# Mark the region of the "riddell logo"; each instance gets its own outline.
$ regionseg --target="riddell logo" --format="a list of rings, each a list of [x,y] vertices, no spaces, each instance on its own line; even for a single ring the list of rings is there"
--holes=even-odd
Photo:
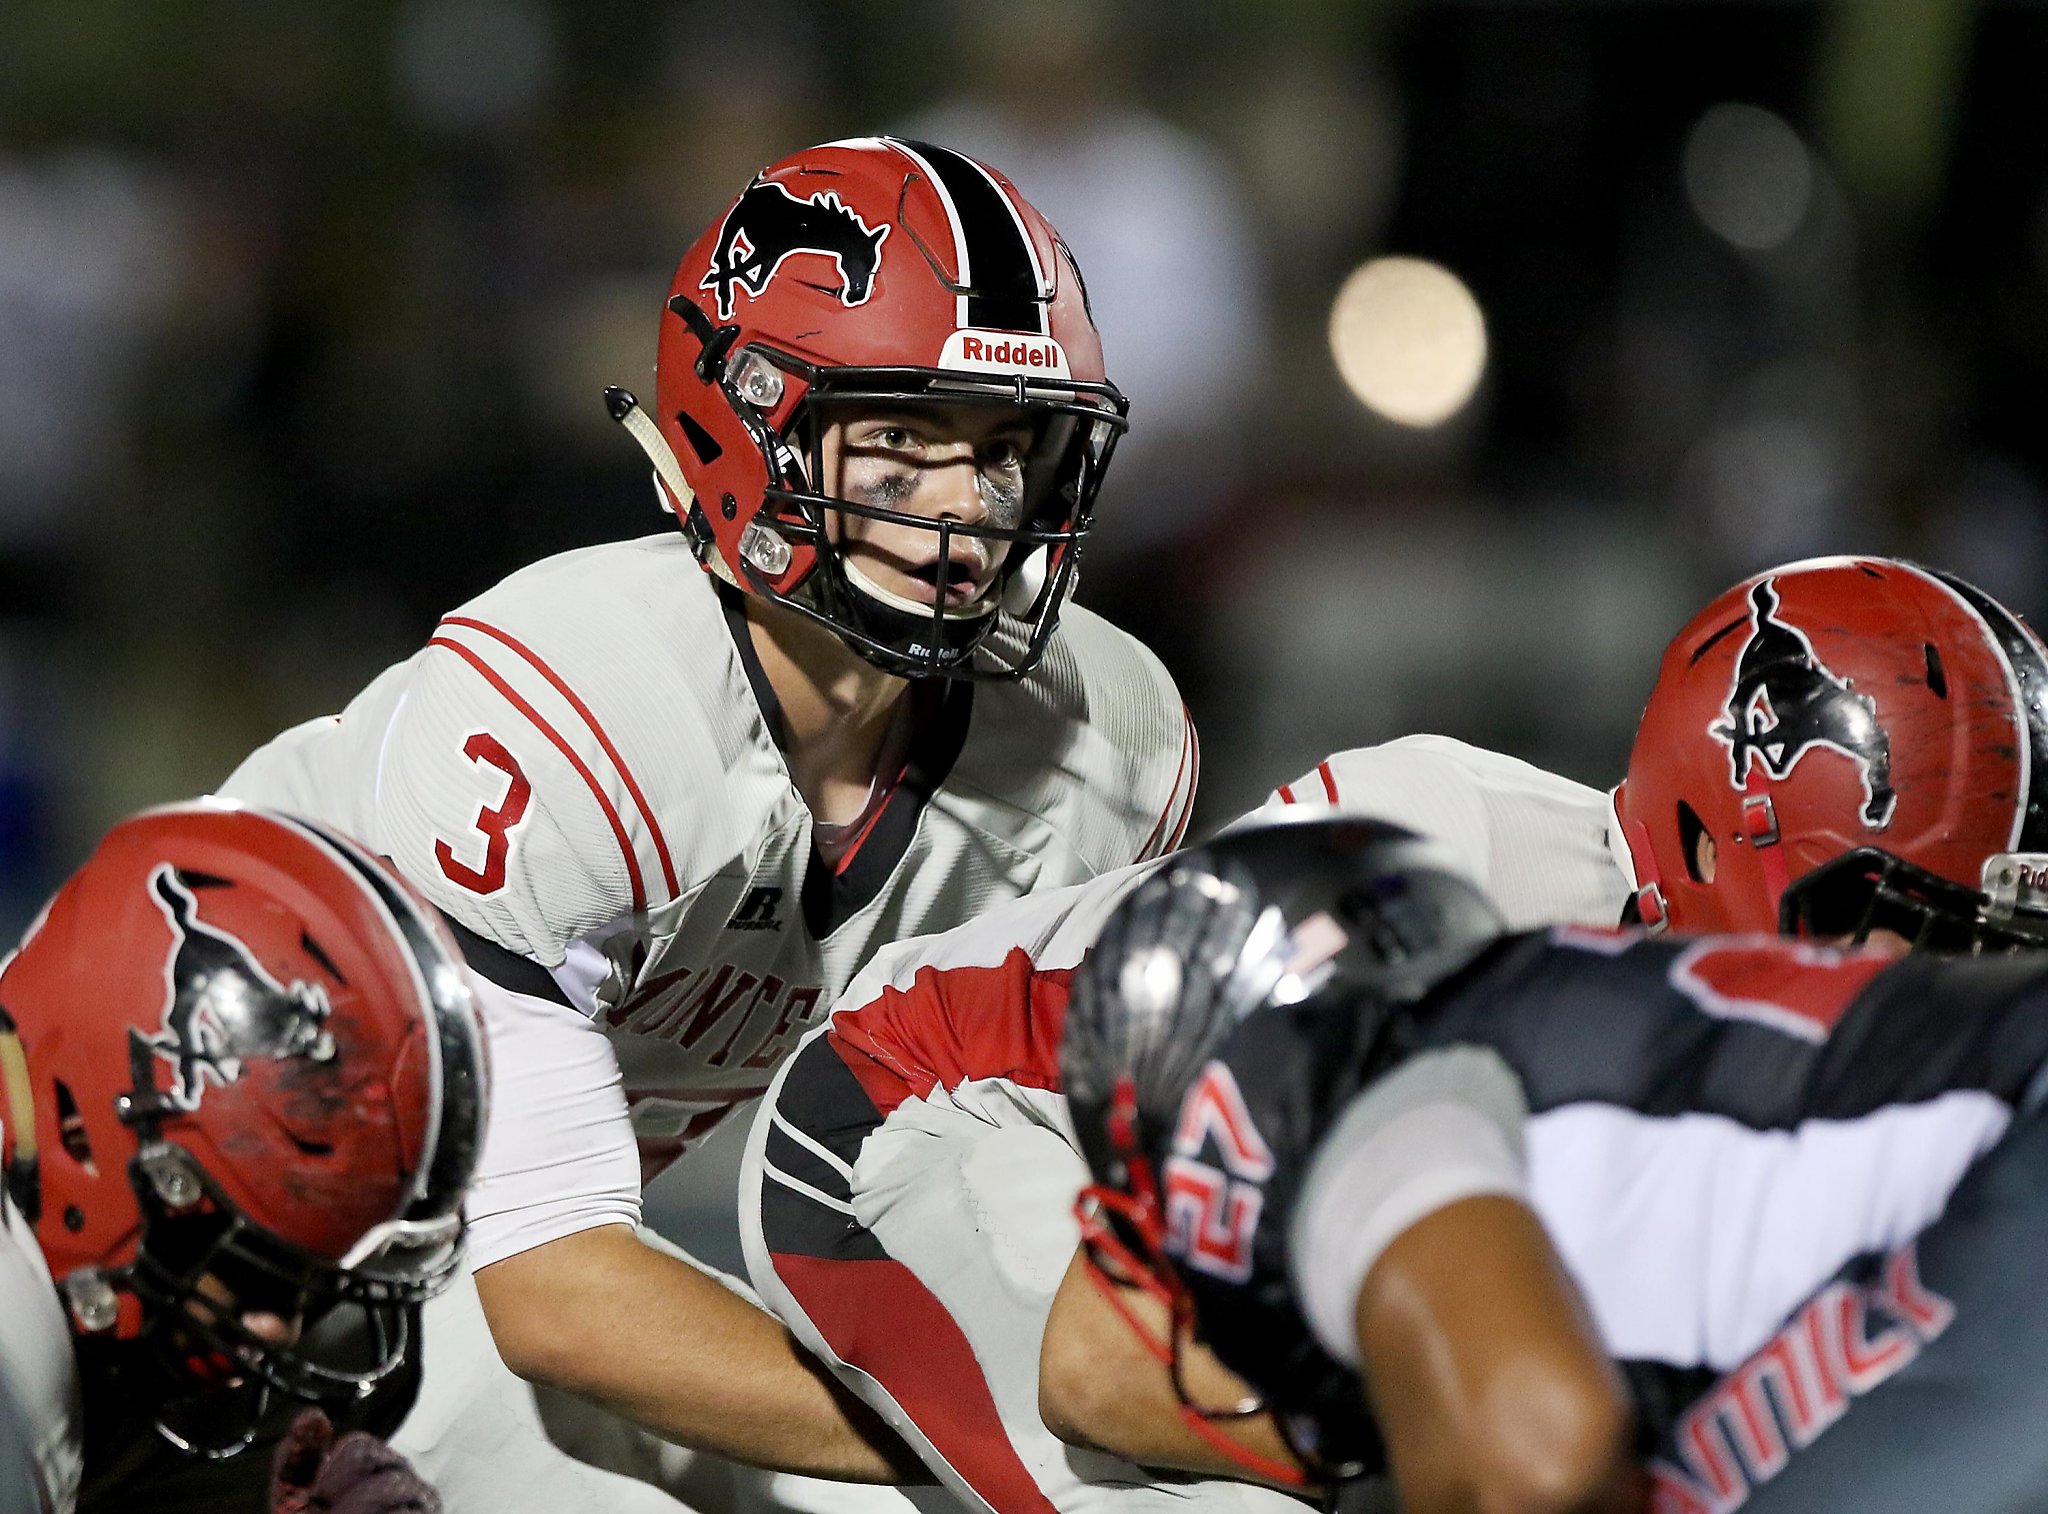
[[[1912,1245],[1888,1257],[1880,1280],[1867,1286],[1840,1280],[1823,1289],[1757,1352],[1686,1411],[1650,1466],[1652,1514],[1730,1514],[1848,1411],[1852,1400],[1867,1394],[1911,1363],[1952,1321],[1956,1307],[1921,1284]]]
[[[1055,338],[968,329],[954,332],[943,346],[938,367],[984,373],[1019,373],[1063,377],[1071,375],[1065,353]]]

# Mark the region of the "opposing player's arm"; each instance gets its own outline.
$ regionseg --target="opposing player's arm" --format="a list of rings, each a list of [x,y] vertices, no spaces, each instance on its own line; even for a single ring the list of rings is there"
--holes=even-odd
[[[1566,1269],[1524,1197],[1522,1088],[1510,1068],[1492,1051],[1465,1046],[1423,1053],[1355,1098],[1321,1139],[1289,1218],[1290,1269],[1301,1311],[1325,1350],[1358,1368],[1408,1514],[1559,1514],[1630,1509],[1640,1502],[1638,1475],[1630,1457],[1631,1415],[1624,1389]]]
[[[1357,1296],[1354,1317],[1359,1360],[1405,1510],[1412,1514],[1577,1514],[1614,1514],[1641,1507],[1640,1477],[1629,1455],[1631,1414],[1618,1375],[1599,1344],[1577,1292],[1534,1214],[1517,1199],[1490,1194],[1464,1199],[1432,1212],[1396,1236],[1369,1272]]]
[[[1070,1445],[1109,1453],[1142,1465],[1238,1479],[1249,1476],[1247,1466],[1195,1431],[1184,1416],[1168,1366],[1128,1326],[1088,1274],[1084,1257],[1078,1251],[1059,1286],[1048,1319],[1040,1356],[1040,1412],[1047,1429]],[[1253,1390],[1198,1343],[1183,1341],[1181,1365],[1190,1395],[1203,1404],[1228,1404],[1246,1398]],[[1230,1422],[1224,1432],[1254,1456],[1299,1475],[1302,1470],[1268,1414]],[[1120,1287],[1119,1299],[1155,1341],[1166,1341],[1170,1327],[1166,1306],[1136,1287]],[[1290,1479],[1274,1476],[1274,1485],[1289,1485]]]

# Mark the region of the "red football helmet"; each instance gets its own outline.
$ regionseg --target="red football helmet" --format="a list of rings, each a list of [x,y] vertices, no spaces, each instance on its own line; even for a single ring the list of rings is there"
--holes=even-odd
[[[1109,381],[1078,266],[1055,230],[1000,173],[944,147],[887,138],[860,138],[812,148],[763,170],[681,260],[659,334],[654,426],[648,426],[625,391],[611,391],[612,410],[651,454],[665,499],[698,549],[738,585],[823,623],[869,660],[900,676],[1018,677],[1038,661],[1074,582],[1079,548],[1128,405]],[[1013,406],[1033,422],[1021,497],[985,524],[940,520],[826,494],[820,440],[836,409],[946,405]],[[838,550],[833,511],[934,533],[935,602],[927,605],[883,589]],[[979,537],[1000,568],[1000,592],[949,606],[954,540]],[[990,639],[1004,613],[1020,624]]]
[[[219,1456],[245,1444],[273,1391],[345,1409],[407,1360],[420,1303],[450,1277],[460,1252],[460,1204],[480,1143],[486,1076],[481,1036],[461,959],[437,918],[386,868],[350,842],[307,823],[251,809],[197,802],[149,811],[117,825],[55,897],[0,973],[0,1061],[7,1117],[0,1152],[10,1196],[29,1217],[79,1339],[154,1347],[121,1357],[150,1363],[160,1431],[177,1446]],[[286,1343],[244,1328],[247,1312],[266,1311],[300,1332]]]
[[[1638,876],[1637,911],[1650,928],[1861,935],[1880,925],[1919,943],[1962,949],[2048,938],[2048,834],[2048,652],[2019,618],[1960,578],[1889,559],[1840,557],[1795,563],[1751,578],[1715,599],[1670,643],[1641,723],[1615,810]]]

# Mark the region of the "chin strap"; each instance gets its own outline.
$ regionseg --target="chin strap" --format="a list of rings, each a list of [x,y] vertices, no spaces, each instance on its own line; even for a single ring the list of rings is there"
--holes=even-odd
[[[40,1216],[41,1199],[33,1085],[15,1022],[5,1009],[0,1007],[0,1091],[5,1097],[4,1135],[11,1138],[11,1153],[6,1159],[3,1175],[8,1197],[32,1225]]]
[[[715,538],[682,472],[671,447],[630,391],[614,385],[605,390],[605,401],[610,417],[627,431],[654,467],[658,499],[662,508],[676,517],[684,535],[701,563],[730,580],[731,576],[715,547]]]
[[[1637,886],[1631,899],[1636,909],[1634,923],[1641,925],[1649,934],[1660,934],[1669,930],[1668,908],[1661,885],[1661,875],[1647,826],[1639,819],[1623,819],[1622,804],[1626,786],[1625,781],[1609,794],[1609,806],[1615,830],[1610,832],[1610,847],[1616,830],[1622,839],[1616,852],[1625,852],[1628,866]]]
[[[1790,882],[1789,868],[1781,842],[1781,831],[1770,792],[1770,780],[1753,762],[1745,779],[1745,796],[1740,807],[1743,836],[1753,848],[1761,869],[1767,894],[1768,918],[1778,920],[1782,901]]]
[[[1092,1285],[1138,1340],[1145,1351],[1176,1377],[1175,1388],[1179,1418],[1198,1438],[1236,1464],[1265,1479],[1291,1488],[1306,1489],[1316,1485],[1300,1468],[1263,1455],[1234,1438],[1180,1395],[1174,1349],[1170,1343],[1161,1341],[1124,1299],[1120,1287],[1084,1252],[1081,1267]],[[1265,1411],[1256,1402],[1231,1417],[1245,1417]],[[1175,1318],[1168,1328],[1178,1331],[1182,1323]]]

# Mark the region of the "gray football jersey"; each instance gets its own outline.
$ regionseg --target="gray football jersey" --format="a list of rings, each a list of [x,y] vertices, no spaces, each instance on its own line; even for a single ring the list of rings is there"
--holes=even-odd
[[[1447,858],[1489,895],[1511,931],[1556,924],[1613,925],[1636,885],[1615,831],[1611,796],[1509,756],[1436,735],[1417,735],[1333,754],[1304,776],[1274,791],[1268,806],[1332,806],[1341,812],[1399,823],[1447,847]]]
[[[71,1336],[43,1255],[24,1216],[0,1194],[0,1414],[16,1417],[10,1432],[31,1457],[41,1493],[60,1514],[74,1509],[81,1480],[83,1445],[80,1393]]]
[[[341,714],[289,729],[243,763],[220,792],[324,819],[384,854],[469,936],[473,965],[511,987],[559,995],[610,1034],[649,1171],[739,1101],[763,1091],[776,1064],[879,946],[955,925],[1006,899],[1082,880],[1176,846],[1190,814],[1198,768],[1194,733],[1168,673],[1140,643],[1083,609],[1069,606],[1040,666],[1018,683],[933,683],[903,776],[858,847],[834,869],[814,855],[811,818],[774,739],[775,704],[743,629],[737,595],[703,572],[680,537],[668,535],[575,550],[528,567],[442,620],[425,649],[379,676]]]

